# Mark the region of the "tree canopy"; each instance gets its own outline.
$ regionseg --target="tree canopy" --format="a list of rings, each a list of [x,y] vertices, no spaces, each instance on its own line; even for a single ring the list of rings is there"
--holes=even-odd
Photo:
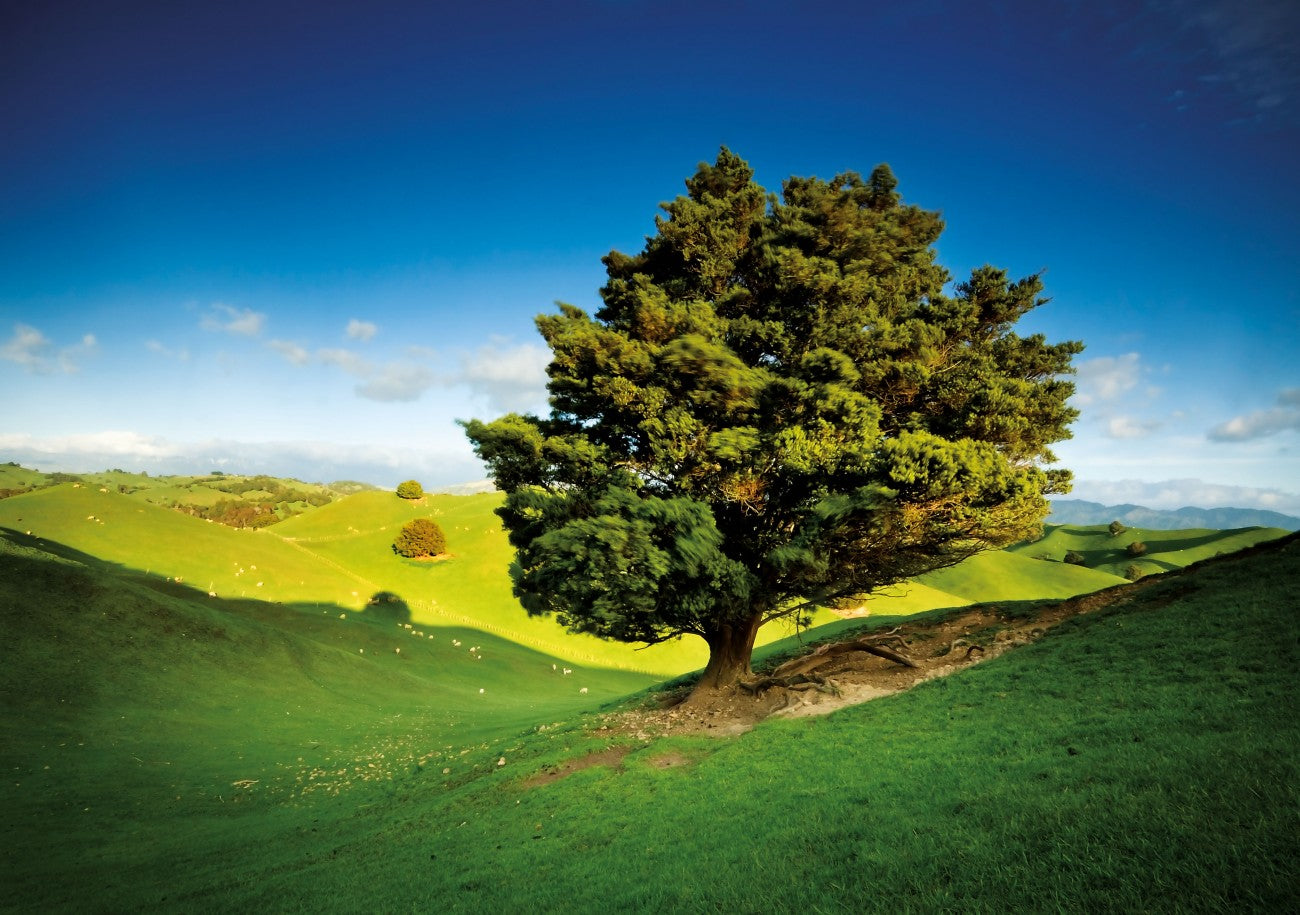
[[[396,489],[396,494],[401,498],[409,500],[417,500],[423,497],[424,491],[421,484],[417,481],[412,479],[403,482],[398,485]]]
[[[748,674],[755,633],[766,622],[899,581],[1037,533],[1048,508],[1046,494],[1068,491],[1069,472],[1054,468],[1050,444],[1068,437],[1071,359],[1082,346],[1013,333],[1017,320],[1045,301],[1039,275],[1013,280],[987,265],[953,288],[933,249],[944,224],[937,213],[903,203],[887,165],[830,179],[790,177],[779,197],[767,194],[744,161],[724,147],[713,164],[703,163],[661,215],[640,254],[608,253],[601,308],[593,315],[566,303],[536,322],[550,349],[550,414],[466,422],[467,435],[507,499],[499,511],[518,555],[511,569],[515,591],[529,614],[553,614],[571,630],[647,644],[689,633],[706,639],[711,656],[700,688],[724,688]]]
[[[418,518],[404,524],[393,544],[393,550],[400,555],[409,558],[427,558],[441,555],[446,549],[445,535],[439,525],[427,518]]]

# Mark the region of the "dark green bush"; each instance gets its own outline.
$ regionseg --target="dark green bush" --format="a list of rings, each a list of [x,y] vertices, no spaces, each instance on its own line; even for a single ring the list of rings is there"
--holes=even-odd
[[[1147,547],[1145,543],[1140,541],[1134,541],[1127,546],[1126,550],[1129,555],[1135,557],[1144,555],[1147,551]]]
[[[418,481],[412,480],[408,480],[398,485],[396,490],[396,494],[403,499],[412,500],[420,499],[424,494],[422,486]]]
[[[404,525],[393,544],[393,550],[400,555],[409,558],[426,558],[443,554],[446,549],[445,535],[437,523],[425,518],[418,518]]]

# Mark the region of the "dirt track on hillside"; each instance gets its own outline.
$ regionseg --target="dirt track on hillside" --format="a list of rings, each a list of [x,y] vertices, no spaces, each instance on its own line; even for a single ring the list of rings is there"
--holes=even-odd
[[[659,706],[619,712],[607,717],[604,724],[611,731],[641,738],[690,733],[724,737],[741,735],[765,718],[814,716],[903,691],[923,681],[946,676],[1035,641],[1067,619],[1131,601],[1138,593],[1182,575],[1177,571],[1073,598],[1028,608],[1021,601],[1012,608],[996,604],[984,604],[956,610],[940,618],[928,617],[901,623],[886,642],[916,665],[911,668],[863,650],[845,650],[849,645],[833,642],[818,646],[802,657],[810,660],[820,652],[830,656],[806,677],[791,677],[792,685],[775,684],[750,691],[741,689],[719,693],[702,702],[699,697],[685,704],[690,687],[660,695]],[[1195,587],[1189,583],[1173,590],[1170,599]]]

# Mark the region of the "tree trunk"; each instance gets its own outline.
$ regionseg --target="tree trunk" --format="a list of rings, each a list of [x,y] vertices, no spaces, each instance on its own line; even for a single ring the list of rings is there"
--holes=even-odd
[[[710,693],[716,693],[733,688],[744,678],[751,674],[750,663],[756,635],[762,620],[762,614],[756,614],[747,621],[721,625],[718,629],[706,636],[710,651],[709,660],[704,672],[693,691],[686,701],[690,702]]]

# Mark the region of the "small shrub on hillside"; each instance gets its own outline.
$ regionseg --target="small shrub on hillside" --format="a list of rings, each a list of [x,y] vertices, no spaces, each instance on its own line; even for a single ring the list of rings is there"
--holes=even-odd
[[[393,543],[393,550],[400,555],[409,558],[426,558],[438,555],[446,551],[445,535],[436,523],[428,519],[420,518],[406,523]]]
[[[1066,553],[1064,559],[1064,563],[1079,565],[1084,565],[1085,559],[1083,555],[1077,551],[1071,550]]]
[[[1118,520],[1110,522],[1108,529],[1111,536],[1117,536],[1125,532],[1127,529],[1123,523]]]
[[[414,500],[422,498],[424,494],[422,486],[418,481],[413,480],[409,480],[397,485],[396,493],[399,497],[409,500]]]
[[[1129,555],[1135,557],[1144,555],[1147,551],[1147,547],[1145,543],[1141,541],[1134,541],[1127,546],[1126,550]]]
[[[1136,564],[1129,564],[1124,571],[1124,577],[1130,581],[1136,581],[1144,576],[1144,571]]]

